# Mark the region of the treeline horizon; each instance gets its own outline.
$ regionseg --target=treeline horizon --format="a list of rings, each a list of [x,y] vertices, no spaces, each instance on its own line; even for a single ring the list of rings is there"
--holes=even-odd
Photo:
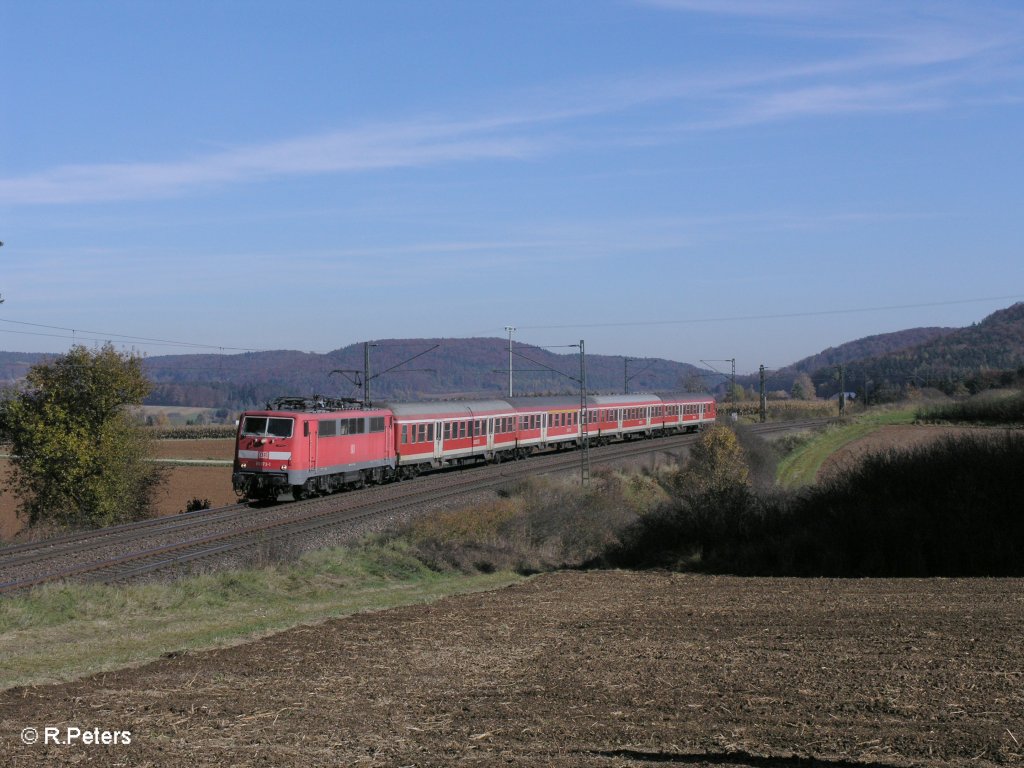
[[[966,328],[919,328],[867,337],[832,348],[768,374],[766,389],[770,398],[832,397],[843,388],[865,403],[881,403],[902,400],[915,390],[933,388],[951,396],[963,396],[995,387],[1024,386],[1024,303],[1018,303]],[[224,355],[174,355],[143,358],[143,367],[153,386],[145,404],[240,409],[263,406],[268,400],[288,395],[362,398],[363,343],[357,343],[323,354],[285,350]],[[491,337],[464,339],[389,339],[376,341],[371,349],[371,399],[375,401],[498,396],[508,393],[508,339]],[[711,392],[717,396],[749,399],[759,397],[759,375],[739,375],[733,388],[728,370],[717,371],[667,359],[587,355],[587,384],[591,393],[654,392]],[[578,355],[513,344],[513,390],[516,395],[579,393]],[[25,374],[28,365],[51,355],[0,352],[0,377],[12,383]]]

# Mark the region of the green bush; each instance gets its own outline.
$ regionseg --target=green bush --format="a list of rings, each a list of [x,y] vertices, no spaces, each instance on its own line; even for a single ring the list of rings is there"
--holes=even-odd
[[[149,512],[149,501],[162,481],[160,469],[148,461],[154,451],[150,435],[136,424],[128,408],[141,402],[151,386],[143,374],[141,357],[116,351],[110,343],[94,351],[77,345],[64,354],[31,366],[21,387],[6,390],[0,400],[0,439],[10,444],[12,471],[5,484],[20,498],[19,513],[31,526],[46,525],[81,527],[98,527],[145,517]]]
[[[865,576],[1024,576],[1024,506],[1018,476],[1024,461],[1024,437],[1012,434],[997,438],[958,437],[910,450],[869,456],[858,467],[828,483],[793,494],[756,493],[743,486],[679,496],[656,513],[638,521],[606,555],[608,564],[630,567],[665,566],[734,574],[854,577]]]
[[[532,573],[564,567],[575,567],[594,558],[618,541],[618,535],[641,515],[667,498],[654,478],[640,475],[627,478],[615,473],[596,473],[590,486],[581,489],[576,483],[547,478],[534,478],[518,483],[489,502],[437,513],[417,520],[386,535],[386,539],[407,542],[411,552],[429,567],[437,571],[484,572],[510,571]]]
[[[954,422],[1004,425],[1024,423],[1024,391],[1002,397],[977,397],[966,400],[921,408],[917,413],[918,420],[928,422]]]

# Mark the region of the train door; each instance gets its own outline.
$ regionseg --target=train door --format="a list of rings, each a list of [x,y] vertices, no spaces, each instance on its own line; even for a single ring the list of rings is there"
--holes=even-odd
[[[440,460],[443,455],[443,433],[442,422],[434,422],[433,429],[434,458]]]
[[[494,417],[489,417],[486,421],[486,430],[487,434],[486,439],[486,447],[488,451],[492,451],[494,446]]]
[[[317,467],[317,451],[318,443],[317,422],[312,419],[308,419],[303,422],[304,436],[307,442],[307,452],[310,472],[315,474]]]

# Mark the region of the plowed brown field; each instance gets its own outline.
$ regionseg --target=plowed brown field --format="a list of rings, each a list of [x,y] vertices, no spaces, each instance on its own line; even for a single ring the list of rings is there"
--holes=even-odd
[[[904,766],[1019,764],[1024,758],[1024,580],[834,580],[748,579],[655,573],[573,572],[542,576],[515,587],[304,627],[231,649],[183,656],[70,684],[0,692],[0,761],[7,765],[255,766],[650,766]],[[130,731],[130,746],[22,745],[22,728],[69,728]]]

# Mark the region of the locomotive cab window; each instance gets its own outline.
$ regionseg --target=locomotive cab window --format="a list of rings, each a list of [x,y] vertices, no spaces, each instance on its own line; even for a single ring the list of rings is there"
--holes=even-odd
[[[248,417],[243,421],[242,433],[248,435],[265,435],[268,419],[264,417]]]
[[[269,436],[283,438],[291,438],[293,430],[294,420],[287,418],[257,417],[245,417],[242,428],[242,435]]]

